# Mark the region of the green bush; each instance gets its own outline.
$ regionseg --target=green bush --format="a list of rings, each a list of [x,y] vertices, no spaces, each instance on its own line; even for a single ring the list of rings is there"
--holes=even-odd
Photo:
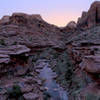
[[[17,98],[21,96],[22,94],[20,87],[17,85],[13,85],[13,87],[8,87],[7,89],[7,93],[9,98]]]
[[[0,41],[0,45],[6,45],[5,41],[2,39]]]

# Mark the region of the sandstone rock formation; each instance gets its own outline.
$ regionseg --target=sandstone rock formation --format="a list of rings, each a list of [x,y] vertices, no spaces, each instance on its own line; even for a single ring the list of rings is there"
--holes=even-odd
[[[70,28],[71,29],[77,28],[76,27],[76,22],[72,21],[68,23],[66,27]]]
[[[63,43],[62,41],[57,42],[57,41],[62,39],[63,37],[63,36],[62,32],[58,31],[61,30],[56,26],[49,24],[42,19],[41,16],[36,14],[30,15],[22,13],[15,13],[13,14],[12,15],[12,16],[7,17],[9,20],[6,21],[6,18],[5,18],[1,19],[0,28],[0,33],[2,37],[0,39],[1,39],[0,43],[2,44],[11,45],[15,43],[16,44],[21,44],[26,45],[30,47],[34,47],[38,45],[39,46],[44,46],[51,45],[49,46],[58,45],[60,46],[64,44]]]
[[[81,66],[80,67],[88,73],[88,74],[91,78],[93,80],[99,84],[100,84],[100,77],[99,79],[100,71],[100,56],[98,55],[93,56],[95,55],[88,55],[90,56],[85,56],[83,59],[81,65],[80,63]]]
[[[85,69],[87,72],[95,74],[100,74],[100,68],[99,64],[100,60],[99,62],[100,58],[100,56],[95,56],[91,55],[93,56],[85,56],[83,60],[84,65],[82,66],[84,70]]]
[[[64,47],[63,38],[63,33],[58,30],[60,30],[57,26],[49,24],[42,19],[40,15],[36,14],[28,15],[29,14],[19,13],[15,13],[10,16],[4,16],[0,21],[0,100],[3,99],[3,100],[9,98],[10,100],[10,98],[14,100],[25,99],[29,100],[29,99],[33,100],[34,99],[43,100],[43,93],[45,88],[44,87],[42,84],[42,80],[39,78],[38,74],[40,73],[40,69],[38,68],[36,68],[36,62],[39,58],[40,59],[46,58],[42,56],[50,57],[45,55],[48,54],[48,48],[53,48],[58,50],[62,50],[66,47]],[[47,53],[45,53],[46,51],[47,48]]]
[[[60,31],[66,33],[66,35],[69,31],[71,35],[71,32],[75,32],[75,31],[77,27],[77,25],[75,21],[70,21],[72,22],[69,22],[66,26],[61,28]]]
[[[29,15],[22,13],[13,13],[12,16],[4,16],[0,21],[1,24],[7,24],[11,23],[16,24],[25,24],[23,25],[31,23],[32,20],[35,19],[42,21],[43,20],[41,16],[39,14],[35,14]]]
[[[100,26],[95,26],[100,24],[100,13],[100,2],[95,1],[91,6],[88,12],[84,12],[83,11],[81,19],[80,17],[77,24],[73,21],[69,22],[67,26],[62,28],[49,24],[42,19],[41,16],[36,14],[30,15],[22,13],[15,13],[10,16],[4,16],[0,21],[0,99],[4,100],[8,98],[15,100],[15,99],[20,100],[18,99],[27,100],[31,100],[35,99],[40,100],[44,100],[43,95],[44,91],[47,92],[48,88],[43,86],[43,84],[42,83],[46,80],[42,80],[38,77],[40,72],[43,67],[48,65],[49,62],[51,68],[58,73],[58,78],[57,76],[53,74],[57,81],[62,86],[66,88],[67,87],[69,91],[69,100],[86,100],[88,99],[84,99],[89,92],[91,91],[92,94],[96,94],[96,93],[100,94],[100,39]],[[83,28],[85,29],[88,28],[90,29],[84,30],[80,29]],[[16,98],[19,96],[21,98]],[[48,62],[46,65],[45,62]],[[54,89],[55,91],[58,89]],[[48,96],[48,92],[46,95]],[[96,100],[96,98],[92,100]]]
[[[27,24],[25,25],[29,24],[28,25],[30,24],[32,20],[36,19],[40,21],[42,20],[41,16],[39,15],[34,15],[36,14],[32,15],[28,15],[23,13],[13,13],[11,17],[10,18],[10,22],[14,24],[18,24],[22,25],[20,24],[24,25]]]
[[[0,63],[9,63],[10,61],[10,57],[8,55],[0,54]]]
[[[71,53],[69,53],[71,56],[73,60],[74,68],[75,68],[73,72],[72,84],[72,88],[74,88],[74,89],[70,89],[74,92],[76,90],[74,90],[75,88],[75,87],[79,86],[81,88],[83,89],[74,97],[79,97],[80,99],[81,100],[87,100],[86,98],[90,97],[90,98],[94,100],[97,98],[100,98],[100,88],[98,87],[100,84],[100,76],[99,78],[100,72],[100,56],[99,52],[100,48],[98,44],[97,46],[94,42],[93,44],[85,41],[78,40],[76,43],[75,40],[73,44],[73,41],[68,47],[69,50],[67,50]],[[74,100],[75,99],[71,96],[70,95],[70,100]],[[77,86],[73,86],[75,83],[76,85]],[[84,89],[84,85],[85,83],[85,87]],[[96,94],[97,92],[98,90],[98,94]],[[77,87],[76,92],[78,89]],[[74,81],[73,79],[74,77]],[[78,84],[80,85],[77,85]],[[97,91],[94,91],[95,90]],[[97,99],[98,100],[100,99]]]
[[[1,46],[0,49],[0,63],[9,63],[11,59],[10,60],[10,56],[12,56],[16,55],[14,56],[18,55],[25,54],[30,52],[30,49],[23,45],[15,45],[11,46]]]
[[[79,27],[83,27],[87,28],[100,24],[100,1],[96,1],[93,3],[92,4],[89,10],[87,11],[89,12],[83,12],[81,18],[78,19],[77,26]]]
[[[10,17],[11,16],[4,16],[0,21],[1,24],[4,24],[9,23]]]

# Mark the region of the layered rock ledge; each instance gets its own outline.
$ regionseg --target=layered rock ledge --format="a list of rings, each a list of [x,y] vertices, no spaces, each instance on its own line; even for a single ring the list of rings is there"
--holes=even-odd
[[[24,54],[26,55],[24,56],[28,56],[26,54],[28,53],[30,52],[30,49],[23,45],[15,45],[11,46],[1,46],[0,49],[0,63],[9,63],[11,60],[11,58],[9,57],[13,56],[17,56],[23,54]]]

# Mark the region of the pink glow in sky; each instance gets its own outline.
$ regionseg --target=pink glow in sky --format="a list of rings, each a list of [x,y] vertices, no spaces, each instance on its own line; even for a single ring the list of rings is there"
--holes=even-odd
[[[77,18],[81,16],[82,11],[87,11],[90,6],[90,4],[94,1],[96,0],[0,0],[0,18],[5,15],[10,15],[14,12],[22,12],[30,14],[41,14],[41,15],[45,21],[50,22],[48,23],[54,24],[60,26],[65,26],[68,22],[73,20],[76,21],[77,21]],[[97,0],[99,1],[100,1],[100,0]]]

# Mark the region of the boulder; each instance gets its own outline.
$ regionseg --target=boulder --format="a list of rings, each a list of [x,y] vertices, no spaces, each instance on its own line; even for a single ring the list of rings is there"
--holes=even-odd
[[[82,63],[81,64],[81,68],[85,70],[90,73],[95,74],[100,74],[100,56],[97,56],[91,55],[89,56],[85,56]]]
[[[33,89],[33,87],[29,85],[25,84],[21,85],[20,86],[21,92],[26,94],[27,93],[31,92]]]
[[[66,26],[61,28],[60,31],[65,33],[68,32],[75,32],[75,31],[77,27],[77,25],[75,21],[70,21],[72,22],[69,22]]]
[[[72,21],[68,23],[66,27],[70,28],[71,29],[77,28],[76,27],[76,22]]]
[[[18,66],[16,68],[16,72],[14,74],[17,76],[22,76],[26,74],[29,68],[28,67]]]

